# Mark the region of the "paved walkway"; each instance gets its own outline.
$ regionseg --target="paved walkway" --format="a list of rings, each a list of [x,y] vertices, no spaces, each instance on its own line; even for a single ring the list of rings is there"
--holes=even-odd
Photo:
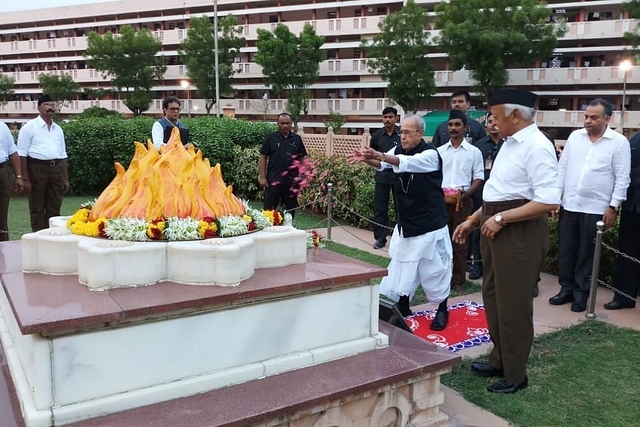
[[[583,313],[572,313],[568,304],[563,306],[551,306],[547,300],[559,291],[557,277],[542,273],[540,285],[540,296],[534,300],[534,328],[536,335],[549,332],[578,323],[586,319]],[[450,426],[455,427],[505,427],[510,425],[507,421],[467,401],[455,391],[442,385],[446,400],[440,409],[450,417]],[[637,309],[629,310],[607,311],[601,306],[612,299],[612,291],[599,287],[597,294],[595,311],[598,318],[603,321],[619,326],[632,328],[640,330],[640,315]],[[379,250],[373,249],[373,232],[352,227],[332,227],[331,234],[332,241],[375,254],[388,257],[387,246]],[[475,357],[488,353],[491,344],[485,344],[459,352],[466,357]],[[482,301],[482,293],[477,293],[454,298],[449,301],[453,304],[465,300]],[[414,307],[414,311],[433,309],[431,304]],[[326,228],[316,230],[326,237],[328,232]]]

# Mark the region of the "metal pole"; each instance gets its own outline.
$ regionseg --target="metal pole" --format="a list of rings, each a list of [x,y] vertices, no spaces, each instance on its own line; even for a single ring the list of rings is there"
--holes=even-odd
[[[328,205],[327,206],[327,240],[331,241],[331,237],[332,217],[332,190],[333,184],[328,182],[327,187],[328,192],[327,201]]]
[[[597,230],[595,242],[595,248],[592,268],[591,279],[590,294],[588,304],[588,309],[586,315],[587,318],[596,318],[595,312],[595,308],[597,289],[599,271],[600,259],[601,261],[603,232],[605,225],[603,221],[598,221],[596,224]]]
[[[624,134],[624,120],[626,100],[626,86],[628,70],[624,70],[623,85],[623,96],[622,100],[621,117],[620,123],[621,125],[621,134]]]
[[[187,88],[187,108],[188,118],[191,118],[191,110],[190,91],[190,84],[188,84],[186,90]]]
[[[220,104],[219,74],[219,70],[218,39],[218,21],[217,0],[213,0],[214,10],[214,43],[215,57],[214,61],[215,71],[215,87],[216,107],[217,117],[220,117],[221,113]]]

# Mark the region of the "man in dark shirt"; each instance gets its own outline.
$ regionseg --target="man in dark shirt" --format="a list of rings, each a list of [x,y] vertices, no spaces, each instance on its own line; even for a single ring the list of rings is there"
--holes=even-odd
[[[487,136],[477,141],[475,145],[482,153],[484,168],[484,180],[473,196],[473,210],[474,212],[482,206],[482,192],[484,187],[484,183],[488,180],[493,166],[494,161],[504,140],[499,136],[499,131],[497,127],[495,118],[489,113],[486,126]],[[478,280],[483,274],[482,260],[480,252],[480,231],[478,227],[472,234],[470,241],[470,254],[473,260],[469,274],[469,280]]]
[[[307,154],[301,136],[291,132],[292,119],[288,113],[280,113],[277,120],[278,131],[267,135],[262,145],[259,163],[259,181],[264,190],[264,209],[276,209],[281,202],[293,217],[298,204],[297,194],[294,190],[294,179],[298,174],[296,169],[289,169],[295,160],[302,160]]]
[[[640,258],[640,211],[640,132],[630,140],[631,162],[630,176],[631,180],[627,192],[626,200],[622,203],[618,233],[619,241],[618,250],[636,259]],[[640,265],[620,255],[616,259],[613,283],[613,287],[635,299],[630,299],[615,291],[612,302],[604,304],[605,309],[614,310],[625,308],[634,308],[640,287]]]
[[[452,93],[451,102],[451,109],[459,110],[465,113],[470,109],[470,95],[468,91],[463,90],[459,90]],[[469,128],[467,134],[465,135],[466,141],[474,145],[477,141],[486,136],[484,128],[480,123],[469,117]],[[444,120],[437,128],[431,142],[437,147],[445,144],[450,140],[450,136],[448,132],[448,120]]]
[[[375,178],[374,205],[374,234],[375,242],[373,246],[376,250],[385,246],[387,241],[389,220],[388,212],[389,198],[390,194],[394,195],[394,208],[395,204],[394,185],[395,175],[392,169],[385,169],[381,171],[376,171]],[[399,128],[396,124],[397,120],[397,110],[392,107],[386,107],[382,112],[382,119],[384,126],[373,134],[370,141],[370,147],[375,150],[381,152],[386,152],[400,144]]]

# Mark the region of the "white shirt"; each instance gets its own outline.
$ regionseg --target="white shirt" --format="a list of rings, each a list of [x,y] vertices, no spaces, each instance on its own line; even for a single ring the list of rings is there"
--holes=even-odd
[[[429,149],[422,152],[409,156],[401,154],[395,156],[399,159],[399,167],[385,162],[380,162],[380,167],[376,169],[380,171],[391,167],[395,173],[403,173],[407,172],[412,173],[426,173],[435,171],[440,169],[440,162],[436,150]],[[396,149],[396,147],[392,147],[386,154],[393,156]]]
[[[524,199],[545,204],[560,204],[560,192],[557,186],[558,164],[554,148],[547,138],[540,132],[536,124],[532,124],[508,137],[503,144],[495,160],[490,177],[485,184],[483,192],[483,201],[488,202],[494,202]]]
[[[10,130],[6,124],[0,124],[0,163],[6,162],[11,155],[17,152],[16,144],[15,144],[13,136]]]
[[[468,190],[472,181],[477,179],[484,180],[484,170],[482,154],[478,148],[464,141],[456,149],[450,141],[437,148],[443,161],[443,173],[442,188],[460,189],[464,191]]]
[[[56,124],[52,122],[51,128],[49,128],[44,120],[40,116],[29,121],[19,130],[17,149],[20,157],[29,157],[41,160],[47,160],[66,159],[67,157],[64,135],[62,129]]]
[[[152,140],[155,147],[158,151],[159,151],[164,142],[164,129],[158,120],[153,124],[152,131]]]
[[[617,208],[626,198],[626,192],[630,182],[630,165],[631,153],[629,143],[625,137],[607,126],[603,136],[595,142],[591,142],[585,128],[572,132],[567,141],[559,163],[558,185],[563,194],[562,205],[567,211],[601,215],[609,205]]]

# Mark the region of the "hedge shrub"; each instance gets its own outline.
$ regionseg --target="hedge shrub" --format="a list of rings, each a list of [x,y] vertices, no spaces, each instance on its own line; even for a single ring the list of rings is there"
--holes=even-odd
[[[127,168],[134,153],[134,141],[146,143],[151,136],[151,130],[155,119],[148,117],[138,117],[134,119],[127,119],[116,117],[79,119],[61,123],[65,136],[69,161],[69,175],[71,191],[75,194],[99,194],[115,176],[114,162],[119,162]],[[226,182],[234,186],[234,191],[242,197],[256,194],[257,181],[257,159],[255,150],[259,148],[266,134],[275,130],[275,125],[262,122],[251,122],[226,118],[196,118],[183,120],[189,128],[193,139],[213,165],[220,162]],[[247,172],[255,165],[256,169],[251,178],[256,182],[252,184],[249,178],[238,174]]]

